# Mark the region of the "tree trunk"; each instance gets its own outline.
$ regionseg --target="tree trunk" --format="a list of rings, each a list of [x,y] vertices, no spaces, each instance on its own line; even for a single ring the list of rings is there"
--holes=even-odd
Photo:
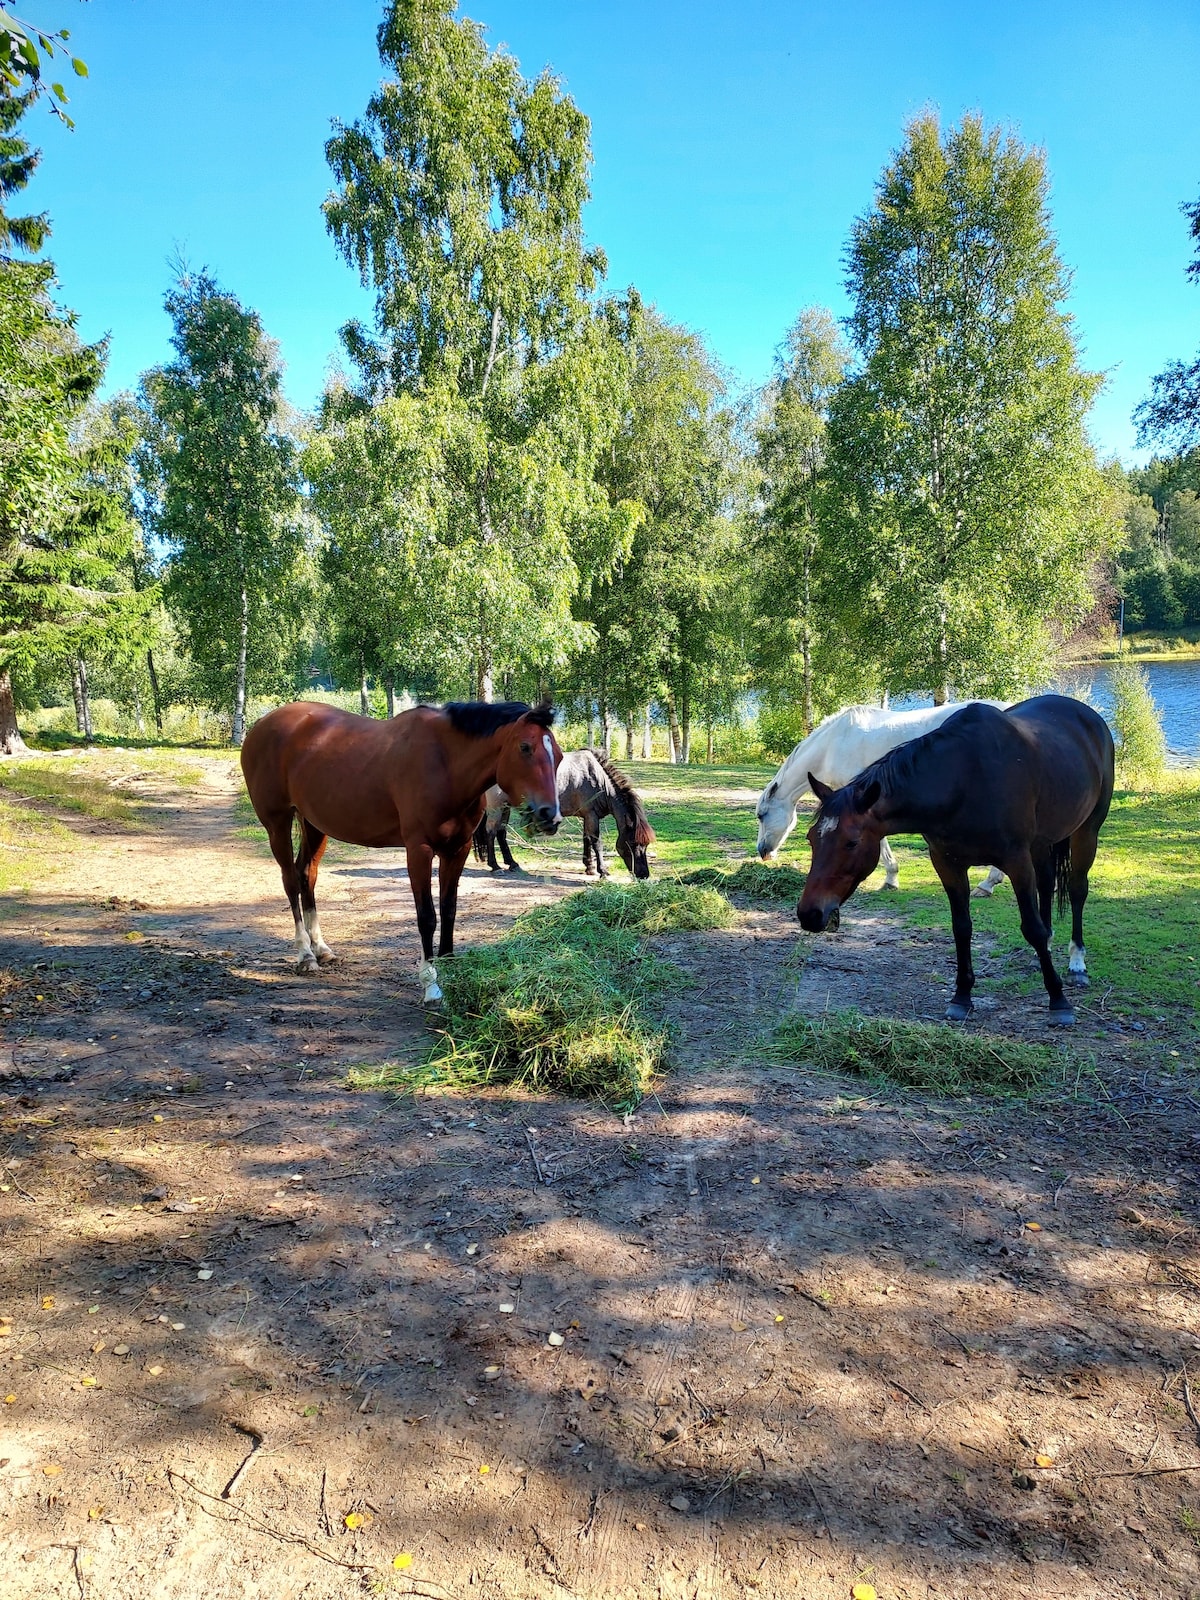
[[[82,710],[83,732],[88,741],[92,740],[94,731],[90,700],[90,696],[85,659],[81,655],[78,659],[78,672]]]
[[[394,676],[389,673],[385,678],[385,689],[387,709],[387,716],[389,720],[395,716],[395,683]]]
[[[714,764],[714,737],[713,726],[710,720],[707,725],[706,732],[706,761],[708,765]]]
[[[682,764],[688,764],[690,760],[691,720],[690,675],[685,661],[682,678],[680,705],[680,717],[682,736]]]
[[[82,691],[79,672],[79,662],[77,658],[71,658],[71,678],[73,698],[77,723],[77,732],[82,736],[85,732],[84,709]]]
[[[652,737],[651,709],[648,704],[645,710],[642,745],[642,759],[647,761],[651,759],[653,750]]]
[[[625,757],[626,761],[632,761],[634,757],[635,719],[633,713],[629,712],[626,716],[625,721],[626,744]]]
[[[147,649],[147,667],[151,685],[156,727],[160,739],[163,734],[163,723],[161,697],[159,683],[152,650]]]
[[[592,704],[589,699],[586,714],[586,746],[591,748],[594,744],[594,721]]]
[[[683,744],[681,736],[674,695],[669,691],[666,696],[666,705],[668,720],[668,757],[670,764],[678,764],[683,757]]]
[[[806,737],[812,732],[813,724],[810,614],[811,598],[811,576],[810,563],[806,554],[803,573],[803,617],[801,629],[801,642],[803,673],[803,699],[802,708],[803,730]]]
[[[611,754],[611,727],[607,700],[602,697],[599,708],[600,724],[600,747],[606,756]]]
[[[493,666],[490,648],[482,630],[482,607],[481,610],[481,628],[476,675],[476,700],[491,702],[494,694],[494,683]]]
[[[243,587],[241,591],[241,611],[235,687],[235,696],[231,732],[231,745],[240,749],[245,736],[249,611],[247,590]]]
[[[27,748],[19,732],[9,669],[0,669],[0,754],[15,755],[27,753]]]
[[[361,665],[360,680],[360,711],[363,716],[370,716],[370,705],[368,681],[368,676],[364,665]]]
[[[146,728],[140,686],[135,682],[133,690],[133,703],[135,726],[138,736],[145,738]]]
[[[942,706],[948,702],[948,619],[946,607],[942,603],[939,612],[938,668],[934,694],[934,706]]]

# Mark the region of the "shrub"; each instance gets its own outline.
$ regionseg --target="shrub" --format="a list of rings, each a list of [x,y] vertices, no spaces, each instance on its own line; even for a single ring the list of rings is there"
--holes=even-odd
[[[1128,782],[1141,781],[1151,785],[1160,778],[1166,763],[1167,749],[1159,710],[1153,699],[1145,668],[1122,656],[1110,669],[1110,683],[1113,699],[1113,721],[1116,735],[1118,763],[1123,779]]]

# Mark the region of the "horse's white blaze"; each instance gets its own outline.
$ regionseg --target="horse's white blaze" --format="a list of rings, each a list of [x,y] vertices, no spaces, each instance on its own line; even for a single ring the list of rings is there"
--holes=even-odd
[[[418,969],[418,978],[423,988],[423,1002],[427,1004],[435,1003],[443,999],[443,992],[438,983],[436,968],[431,961],[423,960]]]
[[[836,818],[831,816],[823,819],[818,827],[818,832],[819,836],[826,836],[837,830],[838,822]]]
[[[1074,973],[1086,973],[1085,947],[1076,945],[1072,939],[1068,945],[1069,970]]]
[[[553,763],[553,748],[550,735],[548,733],[543,735],[543,744],[546,751]],[[556,826],[561,824],[564,819],[561,810],[556,793],[556,804],[554,817],[551,819]]]

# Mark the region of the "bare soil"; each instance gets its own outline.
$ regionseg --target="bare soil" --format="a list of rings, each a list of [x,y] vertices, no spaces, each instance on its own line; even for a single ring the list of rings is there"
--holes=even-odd
[[[230,765],[212,759],[192,792],[143,781],[154,825],[142,831],[63,817],[80,837],[54,877],[0,921],[0,1023],[0,1589],[6,1600],[331,1599],[367,1592],[449,1596],[847,1597],[857,1581],[889,1596],[1200,1597],[1200,1422],[1187,1374],[1200,1349],[1196,1099],[1189,1064],[1166,1073],[1171,1038],[1135,1040],[1093,1008],[1079,1029],[1098,1066],[1076,1093],[1022,1106],[891,1097],[766,1058],[762,1033],[786,1007],[856,1005],[900,1015],[940,1015],[952,958],[948,934],[909,931],[886,895],[863,896],[833,940],[801,942],[789,910],[747,909],[738,929],[660,942],[693,982],[663,1002],[679,1029],[675,1074],[631,1120],[575,1103],[498,1096],[394,1098],[345,1090],[346,1067],[422,1051],[429,1025],[418,1004],[411,904],[396,856],[335,849],[322,873],[322,925],[340,960],[313,980],[289,972],[290,924],[272,861],[238,830]],[[520,908],[582,884],[579,867],[509,878],[469,869],[459,916],[465,941],[497,936]],[[988,1026],[1043,1038],[1042,1001],[1018,995],[995,957],[983,969]]]

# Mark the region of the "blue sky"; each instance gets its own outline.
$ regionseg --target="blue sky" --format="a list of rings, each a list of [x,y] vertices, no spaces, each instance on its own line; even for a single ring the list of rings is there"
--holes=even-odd
[[[471,0],[462,8],[511,49],[529,75],[550,63],[592,122],[595,165],[587,233],[609,253],[611,288],[633,283],[669,317],[700,330],[738,380],[760,382],[786,326],[802,306],[819,302],[845,314],[841,257],[852,219],[870,206],[874,183],[913,113],[934,106],[948,122],[973,109],[1047,151],[1060,252],[1075,276],[1071,302],[1084,361],[1111,374],[1091,421],[1101,451],[1137,460],[1128,414],[1166,361],[1200,349],[1200,288],[1184,279],[1190,244],[1179,204],[1200,194],[1200,123],[1193,91],[1200,78],[1200,7],[1192,0],[1013,0],[968,4],[963,0],[841,0],[725,0]],[[25,0],[18,13],[49,26],[68,25],[92,76],[73,85],[74,134],[38,111],[26,122],[45,157],[30,197],[50,212],[63,301],[76,309],[85,338],[111,334],[110,387],[125,387],[169,353],[162,299],[176,248],[257,309],[285,356],[289,397],[302,407],[316,400],[342,322],[371,304],[328,240],[318,208],[330,185],[322,149],[333,119],[358,117],[380,74],[373,40],[382,0]]]

